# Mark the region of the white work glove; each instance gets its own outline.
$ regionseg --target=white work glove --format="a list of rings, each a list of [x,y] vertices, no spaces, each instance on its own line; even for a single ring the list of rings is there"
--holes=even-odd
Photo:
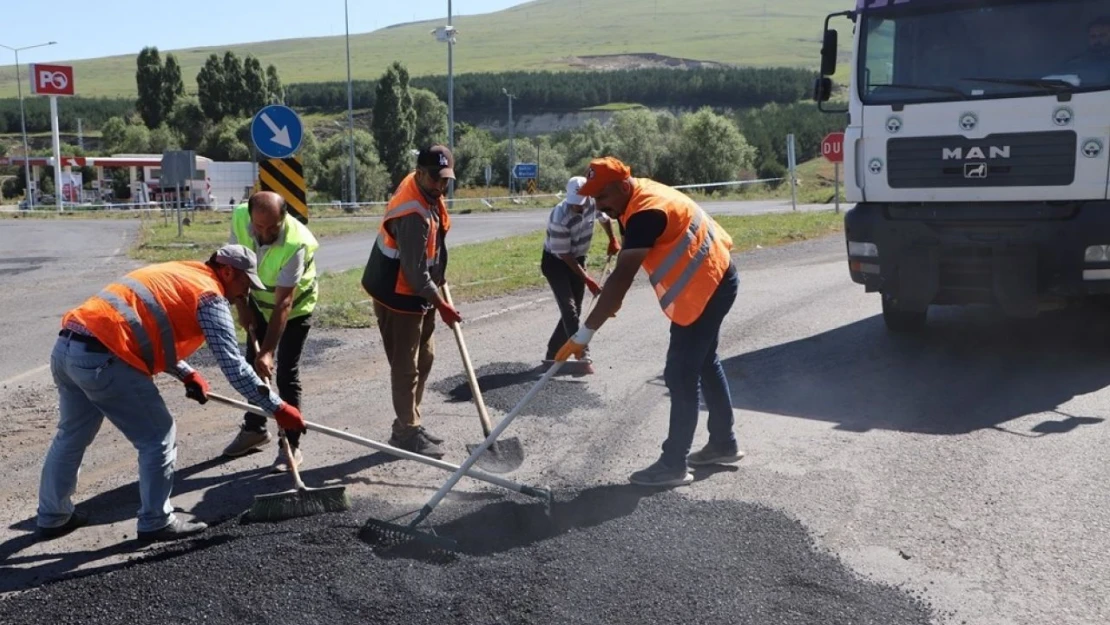
[[[595,331],[588,328],[583,324],[573,337],[570,338],[558,352],[555,359],[557,361],[567,361],[572,355],[577,359],[582,359],[586,347],[589,343]]]

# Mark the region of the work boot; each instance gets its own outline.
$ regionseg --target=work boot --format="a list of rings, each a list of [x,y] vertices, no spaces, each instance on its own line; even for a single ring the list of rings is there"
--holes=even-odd
[[[64,525],[47,528],[38,526],[36,536],[38,540],[52,540],[66,535],[78,528],[87,524],[88,518],[86,514],[82,512],[74,511]]]
[[[260,431],[248,428],[244,426],[240,430],[236,437],[223,451],[223,456],[234,457],[240,457],[250,452],[267,444],[272,440],[272,436],[268,431],[264,429]]]
[[[662,458],[648,467],[633,473],[629,479],[632,484],[644,486],[661,487],[678,486],[687,484],[693,481],[693,477],[688,471],[686,466],[673,467],[666,465]]]
[[[701,449],[689,455],[687,460],[689,465],[694,466],[702,466],[718,464],[725,464],[737,462],[743,458],[745,453],[739,449],[735,443],[729,446],[721,446],[708,443]]]
[[[279,446],[279,450],[277,456],[271,469],[271,473],[279,473],[288,472],[290,469],[289,457],[285,454],[284,446]],[[299,447],[292,447],[293,458],[299,470],[303,460],[303,456]]]
[[[429,437],[426,430],[422,427],[415,430],[410,434],[400,438],[395,432],[389,440],[390,445],[406,451],[434,458],[442,458],[444,454],[442,448]]]
[[[184,521],[179,518],[175,518],[175,520],[165,527],[158,530],[143,532],[145,531],[138,531],[138,540],[145,542],[154,542],[169,541],[184,538],[198,534],[206,530],[208,525],[202,522],[190,522]]]

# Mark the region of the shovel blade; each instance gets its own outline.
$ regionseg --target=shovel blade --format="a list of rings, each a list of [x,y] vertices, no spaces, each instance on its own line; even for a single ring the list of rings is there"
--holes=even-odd
[[[524,459],[524,453],[522,445],[518,438],[498,439],[478,457],[476,464],[482,469],[491,473],[503,474],[511,472],[522,466]],[[481,444],[467,444],[466,447],[469,454],[473,454],[480,445]]]

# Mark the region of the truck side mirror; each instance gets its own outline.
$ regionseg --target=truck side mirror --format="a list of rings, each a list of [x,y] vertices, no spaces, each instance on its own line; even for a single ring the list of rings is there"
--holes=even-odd
[[[821,50],[821,74],[824,76],[832,76],[835,72],[838,49],[838,32],[833,29],[826,29],[824,32],[823,42]]]
[[[814,82],[813,97],[814,101],[818,103],[828,102],[831,98],[833,86],[832,80],[825,76],[816,78]]]

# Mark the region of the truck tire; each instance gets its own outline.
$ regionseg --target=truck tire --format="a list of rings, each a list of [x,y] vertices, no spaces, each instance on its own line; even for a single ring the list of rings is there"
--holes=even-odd
[[[920,332],[926,327],[927,311],[906,310],[898,308],[890,296],[882,294],[882,309],[885,325],[889,331],[897,333],[915,333]]]

